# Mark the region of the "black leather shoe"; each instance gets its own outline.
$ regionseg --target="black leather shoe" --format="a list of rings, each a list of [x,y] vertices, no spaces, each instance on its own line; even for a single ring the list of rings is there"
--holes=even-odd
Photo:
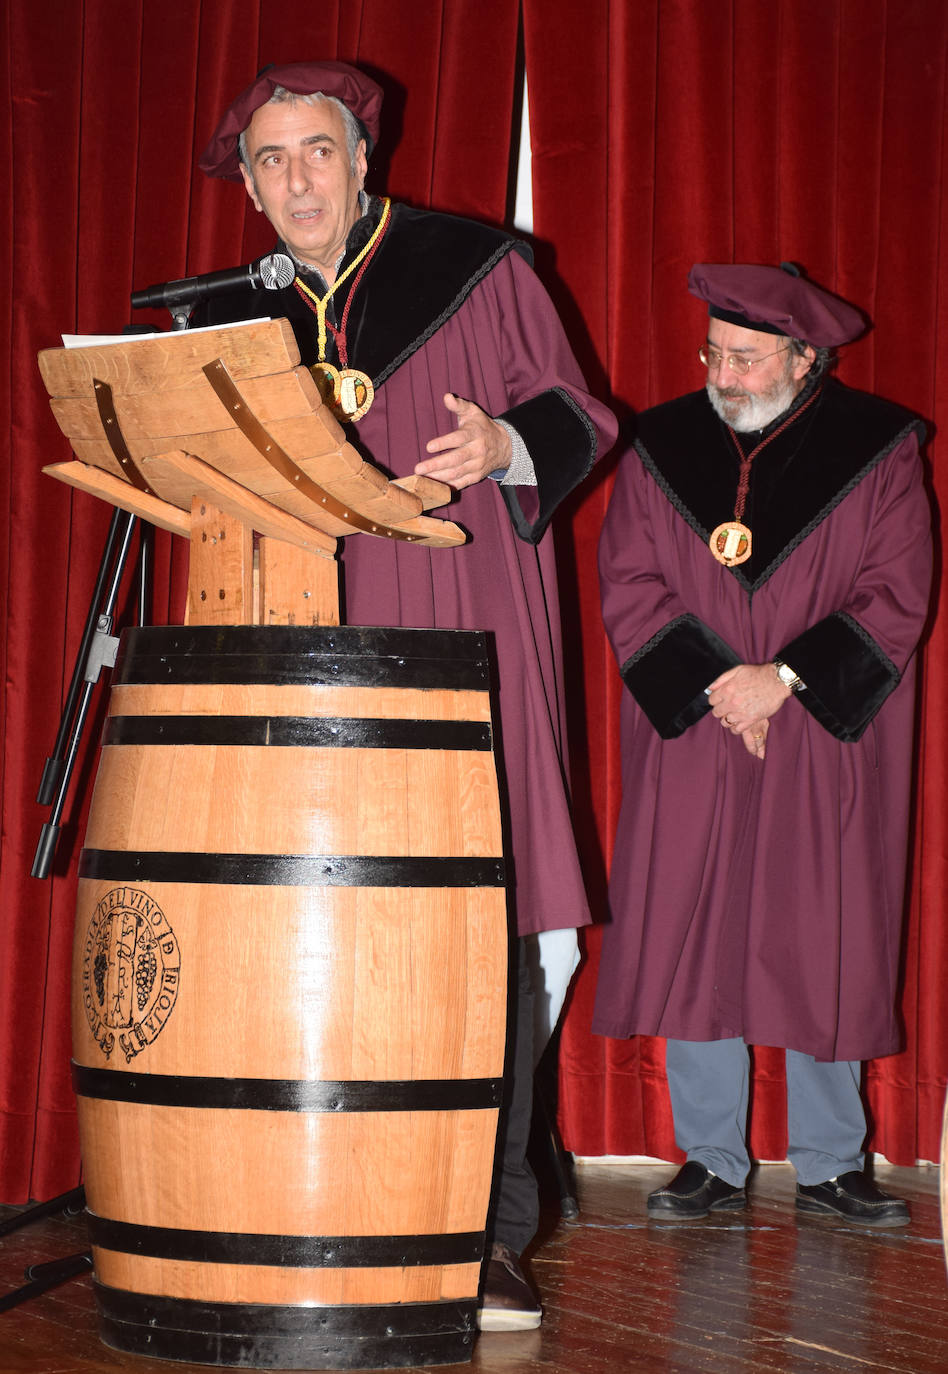
[[[744,1188],[728,1184],[697,1161],[688,1161],[669,1184],[647,1196],[647,1209],[650,1214],[668,1220],[686,1220],[699,1219],[708,1215],[709,1211],[740,1210],[747,1204]]]
[[[492,1246],[485,1273],[477,1319],[481,1331],[518,1331],[535,1329],[540,1326],[542,1317],[541,1308],[522,1271],[518,1256],[510,1246],[496,1241]]]
[[[862,1172],[851,1171],[817,1185],[796,1185],[796,1209],[805,1213],[834,1216],[860,1225],[877,1228],[906,1226],[911,1222],[907,1203],[882,1191]]]

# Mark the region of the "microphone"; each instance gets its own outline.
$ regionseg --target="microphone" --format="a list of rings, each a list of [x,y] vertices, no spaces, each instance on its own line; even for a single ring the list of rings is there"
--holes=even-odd
[[[165,307],[172,311],[189,310],[200,301],[213,296],[246,289],[281,289],[290,285],[296,274],[295,264],[288,255],[277,252],[266,256],[251,264],[159,284],[131,293],[131,304],[133,309]]]

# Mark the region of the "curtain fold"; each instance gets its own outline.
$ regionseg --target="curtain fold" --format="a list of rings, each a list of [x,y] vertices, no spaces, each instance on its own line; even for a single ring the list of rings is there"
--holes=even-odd
[[[2,380],[4,407],[0,524],[3,681],[0,865],[0,1200],[13,1205],[74,1187],[80,1167],[69,1063],[70,969],[77,861],[92,785],[107,684],[100,686],[94,719],[84,733],[52,878],[42,881],[29,876],[40,828],[49,813],[34,803],[44,760],[51,750],[110,520],[108,507],[41,474],[41,465],[72,456],[51,414],[35,359],[40,348],[58,346],[60,333],[118,333],[129,319],[129,290],[246,261],[272,244],[272,232],[237,186],[206,179],[194,166],[227,102],[267,63],[333,56],[366,65],[386,89],[383,131],[367,184],[408,200],[502,223],[507,193],[518,13],[512,0],[421,0],[409,9],[378,0],[313,5],[295,0],[34,0],[7,7],[1,22],[0,73],[5,95],[0,129],[11,175],[0,231],[0,269],[5,283]],[[152,622],[181,618],[185,579],[183,543],[157,532]],[[136,321],[168,329],[168,312],[136,312]]]
[[[557,272],[582,311],[618,407],[640,409],[703,385],[694,353],[705,331],[705,309],[685,291],[686,274],[693,261],[797,261],[816,279],[867,310],[876,327],[841,359],[841,380],[904,403],[943,431],[948,410],[945,254],[948,212],[945,133],[947,10],[938,0],[774,0],[766,6],[728,0],[711,7],[689,0],[592,0],[579,27],[556,23],[548,0],[524,0],[526,63],[531,102],[536,233],[555,244]],[[944,625],[936,620],[924,644],[916,819],[900,1005],[905,1029],[905,1052],[868,1065],[872,1147],[901,1165],[938,1157],[948,1055],[944,919],[946,827],[942,785],[946,745]],[[621,687],[598,623],[596,544],[610,486],[609,464],[584,490],[575,510],[562,574],[573,585],[573,699],[583,704],[572,720],[577,819],[598,920],[608,917],[603,892],[619,803],[618,712]],[[565,1142],[578,1153],[650,1154],[677,1160],[659,1040],[606,1041],[589,1033],[600,939],[593,930],[565,1023],[561,1048],[561,1122]],[[751,1144],[758,1159],[784,1158],[786,1137],[782,1054],[768,1048],[757,1052]],[[942,438],[925,450],[936,501],[948,485]]]

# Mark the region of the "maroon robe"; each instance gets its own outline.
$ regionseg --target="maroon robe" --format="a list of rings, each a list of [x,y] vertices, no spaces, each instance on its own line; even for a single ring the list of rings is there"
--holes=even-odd
[[[572,828],[565,778],[566,749],[560,617],[550,519],[560,501],[616,438],[612,413],[590,396],[549,298],[522,255],[529,251],[507,236],[471,222],[395,206],[391,225],[351,300],[346,336],[350,365],[368,371],[377,388],[369,413],[347,429],[347,436],[374,463],[395,477],[409,475],[426,456],[426,442],[457,427],[442,398],[449,390],[513,424],[524,440],[537,471],[538,487],[504,488],[490,479],[464,490],[438,514],[453,520],[471,534],[467,544],[457,549],[433,549],[361,535],[344,541],[343,564],[344,619],[347,624],[489,630],[494,634],[499,709],[512,841],[510,872],[520,934],[589,923],[589,913]],[[248,293],[213,302],[196,324],[285,313],[293,325],[304,362],[315,361],[316,321],[294,290]],[[378,221],[378,201],[350,232],[344,267]],[[332,302],[339,320],[346,292]],[[330,339],[329,361],[339,362]]]
[[[738,466],[733,440],[701,391],[640,416],[637,447],[623,458],[601,538],[600,563],[604,618],[624,680],[621,739],[623,792],[610,885],[611,922],[604,939],[593,1029],[610,1036],[645,1034],[697,1041],[741,1036],[749,1043],[791,1048],[824,1060],[873,1058],[899,1048],[895,1007],[903,907],[914,701],[914,653],[925,618],[930,586],[930,517],[918,453],[918,424],[905,411],[828,381],[814,404],[754,459],[745,521],[753,532],[753,559],[730,570],[714,560],[706,544],[710,531],[733,514]],[[772,717],[763,762],[711,715],[704,690],[726,667],[785,659],[807,685]]]

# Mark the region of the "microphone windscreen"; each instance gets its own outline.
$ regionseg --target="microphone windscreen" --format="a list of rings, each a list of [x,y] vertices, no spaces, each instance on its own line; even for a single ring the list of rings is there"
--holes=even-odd
[[[276,252],[261,259],[258,264],[258,269],[262,286],[269,290],[283,289],[292,283],[296,274],[295,266],[291,258],[285,254]]]

